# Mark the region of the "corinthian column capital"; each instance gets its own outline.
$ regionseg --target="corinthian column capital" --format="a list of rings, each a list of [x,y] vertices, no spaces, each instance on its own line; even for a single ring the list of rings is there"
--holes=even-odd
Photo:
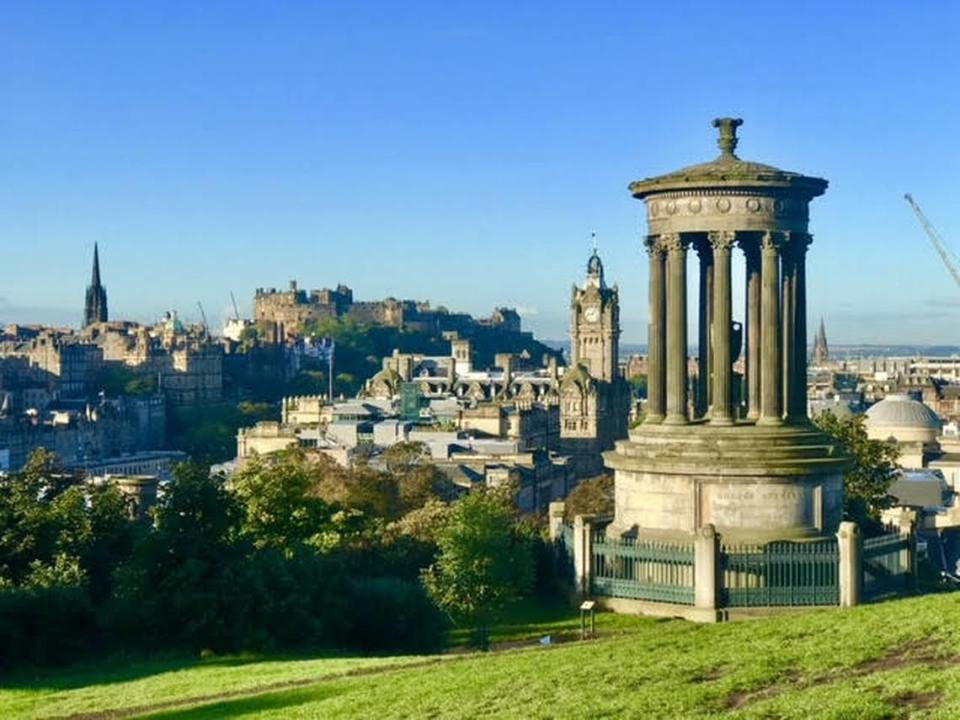
[[[710,231],[708,235],[709,242],[712,248],[717,251],[728,251],[732,248],[736,241],[736,231]]]
[[[660,244],[664,251],[670,253],[685,252],[687,244],[683,239],[679,233],[668,233],[660,236]]]
[[[770,231],[765,231],[760,238],[760,248],[764,251],[776,251],[782,249],[785,245],[787,240],[786,233]]]
[[[649,235],[644,239],[643,244],[648,255],[663,254],[663,249],[662,244],[658,235]]]

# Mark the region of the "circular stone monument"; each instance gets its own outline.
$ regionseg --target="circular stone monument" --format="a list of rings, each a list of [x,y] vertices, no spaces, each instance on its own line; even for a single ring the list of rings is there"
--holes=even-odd
[[[648,349],[648,398],[645,421],[604,458],[615,473],[615,518],[607,533],[647,536],[686,536],[710,523],[727,539],[745,543],[834,534],[841,519],[843,495],[842,474],[850,460],[807,418],[805,257],[812,238],[808,233],[808,202],[825,192],[827,181],[740,159],[735,153],[740,119],[720,118],[712,123],[719,129],[721,154],[717,160],[630,184],[631,194],[646,203],[649,234],[645,242],[650,262],[650,317]],[[697,377],[692,390],[688,370],[687,257],[692,248],[699,261]],[[733,367],[740,356],[740,326],[732,317],[731,255],[737,250],[744,254],[745,276],[737,289],[745,294],[743,374],[735,374]]]

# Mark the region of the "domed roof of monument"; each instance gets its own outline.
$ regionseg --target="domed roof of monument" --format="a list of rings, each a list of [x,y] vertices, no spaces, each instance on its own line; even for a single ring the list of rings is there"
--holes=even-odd
[[[781,188],[811,198],[824,194],[828,180],[779,169],[771,165],[742,160],[734,152],[739,141],[736,134],[737,128],[744,122],[739,118],[718,118],[713,121],[713,126],[719,129],[718,145],[722,154],[712,161],[691,166],[663,175],[636,181],[629,185],[630,192],[638,199],[659,193],[689,189],[772,188]]]
[[[941,430],[942,422],[935,412],[923,403],[913,399],[909,395],[897,394],[891,394],[871,407],[866,412],[866,423],[868,427],[877,428],[891,428]]]

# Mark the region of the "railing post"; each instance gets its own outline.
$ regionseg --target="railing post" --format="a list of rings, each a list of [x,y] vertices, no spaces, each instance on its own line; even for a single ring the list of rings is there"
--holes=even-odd
[[[917,512],[912,510],[906,510],[901,513],[899,528],[900,537],[906,541],[907,548],[901,551],[900,565],[904,570],[907,577],[908,589],[915,589],[917,577],[916,544]]]
[[[548,514],[549,520],[549,535],[551,542],[556,543],[562,534],[565,509],[565,503],[562,501],[554,501],[549,504]]]
[[[694,587],[695,607],[705,610],[716,611],[718,602],[719,537],[713,524],[706,524],[697,531],[694,541]]]
[[[577,515],[574,520],[574,565],[576,589],[581,597],[589,597],[591,590],[591,581],[593,570],[593,536],[594,528],[593,524],[594,516],[590,515]]]
[[[854,522],[845,521],[841,523],[836,535],[838,543],[838,559],[839,603],[841,607],[851,607],[860,604],[863,568],[862,567],[862,547],[859,526]]]

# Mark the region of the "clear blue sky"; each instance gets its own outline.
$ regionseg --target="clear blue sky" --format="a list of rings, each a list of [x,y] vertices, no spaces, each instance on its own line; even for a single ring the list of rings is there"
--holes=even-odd
[[[641,207],[626,191],[627,182],[716,156],[711,117],[742,115],[740,156],[828,178],[831,189],[813,205],[809,303],[812,323],[824,314],[834,342],[960,342],[960,291],[944,270],[901,196],[912,191],[952,247],[960,252],[960,52],[960,5],[953,2],[655,3],[463,2],[30,2],[4,2],[0,23],[0,320],[79,322],[93,243],[98,241],[113,316],[147,320],[172,307],[191,318],[200,299],[212,317],[224,315],[232,289],[246,309],[257,286],[350,284],[359,298],[415,297],[482,314],[501,303],[520,307],[527,325],[548,339],[565,337],[570,284],[581,276],[595,229],[610,279],[620,283],[625,341],[646,340],[646,278]]]

